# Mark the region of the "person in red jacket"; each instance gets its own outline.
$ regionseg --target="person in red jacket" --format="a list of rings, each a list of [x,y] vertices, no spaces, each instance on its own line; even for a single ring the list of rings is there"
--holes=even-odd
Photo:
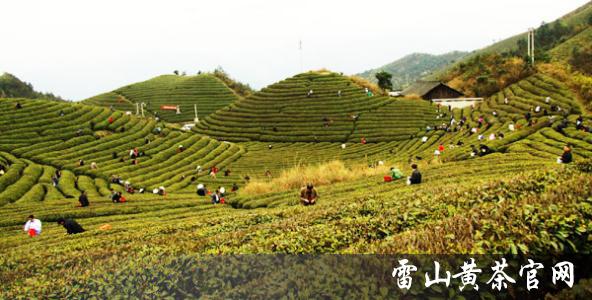
[[[362,137],[361,140],[361,144],[365,145],[366,143],[367,145],[367,141],[365,137]]]
[[[443,152],[445,148],[444,148],[443,144],[440,144],[438,148],[438,150],[442,153]]]
[[[113,117],[111,115],[108,119],[109,124],[112,124],[114,121]]]

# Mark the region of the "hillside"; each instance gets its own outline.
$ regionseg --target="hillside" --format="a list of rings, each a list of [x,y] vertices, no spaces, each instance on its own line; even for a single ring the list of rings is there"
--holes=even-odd
[[[5,73],[0,76],[0,98],[27,98],[34,99],[39,98],[55,100],[63,100],[63,99],[50,93],[43,93],[35,91],[32,84],[22,81],[15,76],[9,73]]]
[[[360,73],[358,76],[365,78],[373,82],[377,82],[375,76],[376,72],[385,71],[392,75],[393,90],[401,90],[418,80],[424,77],[428,76],[432,73],[452,64],[468,54],[467,52],[458,51],[454,51],[449,53],[439,55],[435,55],[422,53],[413,53],[386,65]]]
[[[397,128],[405,130],[405,115],[414,116],[423,105],[436,116],[436,109],[425,101],[369,97],[357,86],[339,74],[312,72],[286,79],[232,105],[228,112],[244,112],[242,124],[249,120],[273,113],[268,107],[278,103],[282,110],[296,112],[304,105],[312,115],[333,110],[343,114],[370,106],[372,119],[359,119],[360,128],[383,130],[376,138],[384,137],[385,142],[371,142],[363,145],[354,137],[344,150],[339,142],[269,142],[225,143],[195,134],[178,132],[161,123],[94,106],[37,100],[0,99],[0,164],[8,169],[0,178],[0,252],[0,277],[3,281],[2,295],[8,298],[25,295],[50,298],[89,297],[111,298],[125,286],[129,295],[142,295],[148,288],[173,297],[195,292],[215,298],[240,298],[249,292],[252,280],[229,268],[225,280],[236,282],[232,288],[220,290],[217,284],[204,279],[219,268],[201,268],[205,254],[227,255],[259,253],[317,254],[328,253],[473,253],[524,254],[590,252],[590,190],[589,168],[592,157],[592,133],[575,129],[575,120],[582,109],[567,86],[548,76],[539,73],[513,84],[475,108],[455,109],[443,120],[466,118],[466,126],[428,132],[414,128],[415,136],[388,135]],[[242,177],[263,178],[268,170],[274,178],[284,170],[305,163],[316,163],[338,159],[347,163],[384,161],[387,166],[396,165],[409,175],[409,162],[418,163],[424,175],[423,184],[408,187],[402,180],[390,184],[382,183],[382,174],[318,187],[321,198],[315,209],[298,205],[297,188],[259,195],[227,193],[227,205],[212,205],[209,198],[195,195],[195,183],[206,183],[212,188],[237,182],[243,187]],[[124,193],[129,202],[115,205],[106,197],[110,189],[123,190],[122,185],[109,182],[112,175],[119,175],[137,187],[167,187],[168,196]],[[33,213],[45,222],[42,235],[33,239],[20,234],[23,216]],[[63,216],[76,218],[88,231],[74,237],[65,235],[54,221]],[[573,145],[575,165],[559,165],[555,161],[565,143]],[[309,125],[285,117],[272,120],[280,126],[294,125],[290,132]],[[214,164],[233,173],[211,179],[205,170]],[[90,195],[91,207],[76,208],[76,198],[83,189]],[[133,146],[144,152],[138,165],[130,165],[127,154]],[[470,156],[471,145],[487,145],[492,153]],[[264,272],[276,280],[290,276],[280,268]],[[56,187],[50,181],[56,169],[62,169],[62,177]],[[523,115],[539,105],[543,110],[533,113],[530,125]],[[441,143],[445,148],[439,160],[432,155]],[[312,87],[319,99],[301,95]],[[335,88],[342,88],[343,101],[333,96]],[[331,290],[348,284],[332,280]],[[586,114],[583,125],[591,126],[592,119]],[[112,158],[112,152],[128,160],[124,162]],[[26,280],[35,274],[44,276],[37,281]],[[433,290],[434,297],[447,297],[441,291]],[[188,149],[180,153],[175,150],[181,144]],[[196,165],[202,165],[205,171],[195,173]],[[85,166],[77,166],[78,159],[85,159]],[[96,171],[90,168],[91,161],[98,164]],[[367,283],[356,280],[363,291]],[[111,229],[98,229],[108,223]],[[97,267],[88,270],[89,261]],[[175,280],[169,287],[164,281]]]
[[[327,71],[311,72],[300,74],[271,85],[254,94],[208,116],[196,128],[197,132],[220,139],[232,141],[304,142],[335,142],[358,141],[364,135],[368,135],[368,142],[377,142],[406,139],[418,133],[428,125],[433,125],[436,121],[436,111],[429,103],[419,101],[395,100],[386,96],[366,95],[364,88],[345,76]],[[314,92],[309,96],[310,90]]]
[[[520,34],[473,52],[455,64],[432,75],[432,79],[436,78],[446,82],[468,95],[475,96],[488,96],[539,71],[536,66],[547,63],[556,63],[556,68],[565,69],[568,64],[576,50],[588,50],[590,43],[590,27],[592,23],[592,1],[574,11],[550,23],[543,23],[535,29],[535,69],[530,64],[530,60],[527,56],[527,40],[526,33]],[[574,85],[574,89],[580,89]]]
[[[143,82],[128,85],[108,93],[103,94],[84,100],[83,103],[108,107],[112,107],[117,110],[136,112],[136,103],[146,103],[145,114],[156,116],[168,122],[186,122],[191,121],[195,118],[194,105],[197,105],[197,113],[199,118],[203,118],[211,113],[236,101],[239,97],[219,79],[215,76],[210,74],[202,74],[194,76],[170,75],[162,75]],[[180,114],[173,110],[160,110],[162,105],[180,107]]]
[[[549,51],[549,56],[550,54],[552,60],[565,63],[570,61],[568,60],[573,56],[574,49],[581,48],[592,47],[592,26],[591,26],[572,37]]]
[[[447,70],[454,67],[459,64],[465,63],[475,56],[484,55],[492,53],[506,53],[518,50],[518,41],[522,40],[526,41],[526,32],[522,32],[514,36],[507,38],[485,47],[474,51],[448,68],[446,68],[438,74],[446,73]],[[592,2],[588,2],[588,3],[580,7],[553,22],[560,22],[566,26],[574,28],[574,32],[580,32],[587,28],[589,24],[590,17],[592,14]],[[525,50],[523,55],[527,55]]]
[[[134,83],[75,102],[35,91],[31,85],[9,74],[0,75],[0,299],[532,299],[561,300],[592,299],[592,1],[572,12],[536,28],[534,62],[526,54],[525,34],[520,34],[471,53],[455,52],[439,55],[416,53],[357,76],[321,69],[292,75],[256,91],[229,76],[221,67],[190,77],[179,71]],[[482,15],[484,3],[419,3],[414,7],[394,2],[363,6],[359,3],[295,3],[234,3],[229,11],[227,3],[138,4],[106,3],[97,6],[50,3],[46,5],[8,4],[6,28],[9,65],[45,74],[57,66],[62,79],[81,77],[65,85],[94,84],[87,73],[105,75],[104,71],[158,69],[171,63],[186,68],[224,63],[258,83],[297,65],[320,64],[327,53],[335,55],[325,64],[350,63],[352,50],[372,44],[386,49],[406,42],[383,37],[393,30],[407,30],[404,35],[428,44],[420,35],[427,30],[446,36],[462,37],[463,32],[451,32],[442,25],[451,15]],[[381,70],[393,74],[394,89],[400,89],[418,79],[437,79],[475,99],[422,100],[418,95],[442,99],[446,89],[434,90],[434,83],[399,97],[377,86],[374,76]],[[539,9],[526,11],[504,3],[486,8],[494,26]],[[295,45],[295,32],[310,40],[310,49]],[[345,21],[356,19],[355,29]],[[50,40],[49,47],[34,47]]]
[[[239,146],[220,142],[203,137],[166,128],[164,123],[128,116],[121,112],[88,105],[18,99],[1,99],[0,104],[0,127],[2,131],[0,138],[0,151],[11,152],[3,157],[13,166],[20,165],[10,177],[14,187],[11,191],[0,189],[0,206],[17,201],[42,201],[46,199],[76,198],[83,189],[96,196],[106,196],[112,174],[131,182],[137,189],[143,188],[148,191],[163,185],[172,192],[188,187],[193,188],[191,178],[207,175],[207,169],[213,165],[222,168],[239,157],[242,150]],[[51,186],[51,178],[56,169],[61,169],[64,178],[57,187]],[[144,153],[137,160],[138,164],[133,164],[128,152],[135,148]],[[20,110],[13,107],[17,101],[23,106]],[[177,151],[181,145],[187,150],[182,152]],[[195,171],[198,165],[203,167],[202,171]],[[82,160],[86,163],[81,167],[78,160]],[[91,168],[93,163],[97,165],[96,169]]]

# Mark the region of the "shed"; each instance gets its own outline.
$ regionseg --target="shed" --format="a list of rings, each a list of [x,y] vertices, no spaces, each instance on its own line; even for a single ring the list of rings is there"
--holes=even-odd
[[[454,89],[443,83],[438,81],[418,81],[412,85],[401,92],[404,96],[417,95],[425,100],[439,99],[452,98],[457,98],[465,96],[463,93],[455,89]]]

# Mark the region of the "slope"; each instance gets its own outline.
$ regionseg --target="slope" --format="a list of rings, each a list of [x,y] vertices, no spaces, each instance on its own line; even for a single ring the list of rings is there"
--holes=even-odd
[[[136,111],[136,103],[145,103],[148,114],[155,115],[168,122],[186,122],[191,121],[195,118],[194,105],[196,105],[198,117],[203,118],[211,113],[236,101],[239,97],[219,79],[209,74],[202,74],[194,76],[164,75],[153,78],[149,80],[122,87],[112,92],[103,94],[82,101],[88,104],[114,108],[119,110]],[[180,106],[180,114],[173,110],[161,110],[161,105],[174,106]]]
[[[586,42],[589,35],[586,31],[590,27],[592,18],[592,2],[590,2],[550,23],[543,22],[536,30],[535,35],[535,45],[537,45],[535,55],[537,62],[543,62],[557,60],[564,60],[570,54],[574,44],[580,41]],[[523,58],[527,57],[527,33],[521,33],[478,50],[474,51],[456,63],[433,74],[430,78],[448,81],[455,77],[459,78],[477,80],[475,74],[466,74],[465,70],[483,69],[482,65],[488,64],[492,61],[503,61],[506,63],[512,60],[524,60],[524,65],[527,61]],[[507,86],[503,84],[497,87],[498,90]],[[493,68],[501,68],[501,63],[497,63],[499,64]],[[516,81],[525,77],[515,77]],[[491,74],[479,74],[482,76],[487,76]],[[567,45],[563,47],[562,46],[567,40]],[[559,48],[559,50],[551,50],[554,48]],[[569,41],[576,36],[575,40]],[[487,78],[484,78],[484,84]]]
[[[373,134],[376,138],[368,141],[375,142],[409,137],[425,127],[426,123],[436,121],[436,113],[427,103],[420,101],[409,103],[413,108],[391,116],[386,111],[397,110],[397,107],[408,107],[389,97],[366,94],[364,88],[343,75],[326,71],[313,71],[300,74],[271,85],[254,94],[210,115],[196,127],[196,131],[220,139],[232,141],[305,142],[342,142],[359,138],[359,134]],[[385,129],[397,129],[397,132],[381,138],[376,132]],[[390,123],[380,128],[378,123],[387,119]],[[401,118],[394,119],[395,115]],[[404,114],[413,112],[407,116]]]
[[[469,253],[524,254],[590,252],[591,175],[580,170],[590,170],[592,155],[592,133],[575,129],[574,121],[581,109],[566,86],[547,76],[537,74],[510,86],[478,106],[449,112],[438,121],[466,118],[466,126],[428,132],[426,142],[418,136],[388,143],[350,144],[343,150],[338,143],[272,143],[272,149],[267,149],[267,143],[253,142],[240,145],[238,151],[247,149],[247,153],[218,165],[236,167],[237,171],[262,172],[263,168],[286,168],[283,161],[305,157],[320,161],[334,157],[350,160],[362,159],[366,155],[392,163],[418,162],[424,176],[423,184],[410,186],[401,181],[383,184],[381,176],[318,187],[321,199],[315,208],[298,206],[297,189],[255,196],[229,194],[229,206],[210,204],[209,199],[182,192],[190,182],[189,176],[200,158],[208,161],[226,154],[233,156],[233,144],[217,142],[197,135],[165,129],[156,136],[152,131],[158,124],[101,108],[84,105],[21,99],[0,101],[0,164],[8,166],[6,175],[0,177],[0,198],[11,195],[0,208],[0,252],[0,274],[3,284],[0,296],[10,298],[26,295],[49,298],[66,298],[72,295],[111,298],[124,286],[130,295],[141,295],[149,289],[162,296],[182,297],[198,284],[201,293],[220,297],[219,290],[243,292],[253,284],[238,271],[219,272],[228,275],[225,280],[240,283],[221,290],[219,281],[212,282],[199,277],[202,272],[185,273],[187,265],[174,260],[184,254],[196,259],[205,254],[301,253]],[[107,183],[103,175],[126,174],[125,178],[135,178],[132,182],[170,182],[165,185],[172,193],[165,197],[142,194],[129,195],[129,203],[114,205],[103,195],[120,186]],[[74,208],[72,198],[48,198],[47,175],[53,173],[52,165],[66,166],[57,192],[77,194],[82,189],[93,191],[93,205],[88,208]],[[34,240],[14,233],[21,230],[22,218],[33,213],[44,221],[44,232]],[[89,231],[69,237],[53,222],[63,216],[76,218]],[[112,152],[125,157],[129,148],[137,145],[146,155],[138,165],[120,164],[110,156]],[[558,165],[555,161],[565,143],[573,143],[576,165]],[[191,144],[201,142],[230,147],[219,155],[210,149],[205,157]],[[487,144],[495,153],[470,157],[471,144]],[[410,114],[416,106],[408,100],[397,100],[389,105],[404,105],[394,111]],[[324,73],[296,75],[337,82],[343,77]],[[78,158],[100,162],[98,171],[75,165]],[[446,146],[440,162],[431,155],[440,143]],[[533,122],[529,125],[523,116],[539,105],[542,112],[532,112]],[[269,275],[275,279],[290,276],[277,269]],[[179,154],[174,150],[180,142],[189,149]],[[493,140],[478,138],[492,134],[505,133]],[[171,279],[175,282],[173,291],[164,287]],[[16,101],[24,103],[20,111],[13,108]],[[585,116],[584,124],[590,126],[590,116]],[[104,121],[114,115],[113,125]],[[403,172],[409,175],[410,167],[402,167]],[[509,124],[516,124],[514,132],[508,129]],[[83,135],[75,135],[82,124]],[[331,289],[342,288],[332,281]],[[376,107],[381,113],[388,105]],[[89,261],[97,267],[88,270]],[[557,127],[565,120],[568,127]],[[108,223],[112,229],[101,230]]]
[[[386,65],[360,73],[357,75],[376,83],[375,73],[382,71],[386,71],[392,75],[392,79],[393,89],[403,89],[418,80],[455,62],[468,54],[467,52],[457,51],[452,52],[439,55],[435,55],[422,53],[413,53]]]
[[[61,199],[78,197],[80,191],[86,190],[85,185],[101,194],[110,187],[120,190],[123,188],[118,184],[109,183],[115,174],[124,181],[129,181],[137,190],[143,188],[148,191],[161,186],[172,192],[190,186],[192,182],[207,174],[207,168],[215,166],[221,169],[242,155],[243,149],[238,145],[220,142],[202,136],[173,130],[150,119],[144,119],[128,116],[119,111],[113,112],[105,108],[80,104],[42,100],[8,99],[0,99],[0,127],[2,131],[0,138],[0,151],[10,152],[3,156],[10,161],[8,172],[14,172],[14,176],[3,176],[1,179],[10,178],[14,181],[28,174],[32,174],[18,191],[23,191],[42,183],[44,192],[29,198],[24,193],[0,194],[0,204],[17,201],[21,198],[41,200],[50,192],[56,197]],[[56,170],[62,170],[63,177],[56,186],[57,193],[51,185],[52,176]],[[137,164],[130,156],[130,149],[138,148]],[[13,107],[17,101],[23,106],[20,110]],[[199,164],[204,170],[195,170]],[[79,164],[80,160],[85,161],[84,165]],[[180,152],[181,144],[185,150]]]

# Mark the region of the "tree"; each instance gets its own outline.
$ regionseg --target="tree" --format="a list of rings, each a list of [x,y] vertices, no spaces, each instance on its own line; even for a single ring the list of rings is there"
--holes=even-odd
[[[592,25],[592,14],[591,12],[588,16],[588,17],[587,21],[588,25]]]
[[[522,57],[526,55],[528,48],[528,43],[526,39],[519,39],[517,43],[518,50],[517,51],[516,56],[520,56]]]
[[[578,48],[574,47],[572,51],[572,55],[570,59],[569,58],[569,62],[574,69],[587,75],[592,75],[592,48],[587,47],[583,49]]]
[[[172,72],[176,75],[179,75],[179,71],[178,70],[174,70],[174,72]]]
[[[375,76],[378,81],[378,84],[381,89],[386,90],[392,90],[392,81],[391,83],[392,76],[389,72],[381,71],[377,73],[376,72]]]

